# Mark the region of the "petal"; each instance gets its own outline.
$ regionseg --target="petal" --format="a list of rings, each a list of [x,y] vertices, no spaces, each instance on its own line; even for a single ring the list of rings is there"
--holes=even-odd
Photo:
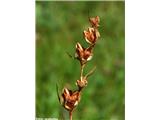
[[[87,61],[90,61],[91,60],[93,56],[91,54],[87,59]]]
[[[99,16],[96,16],[95,18],[97,23],[101,22],[100,21],[100,20]]]
[[[78,105],[78,101],[77,100],[74,104],[74,106],[77,106]]]
[[[90,44],[92,44],[92,42],[86,38],[85,37],[86,42]]]
[[[94,28],[90,27],[89,26],[88,31],[93,34],[94,30],[95,32]]]
[[[77,43],[76,45],[76,49],[80,50],[78,51],[83,51],[83,48],[80,43]]]
[[[98,30],[94,31],[96,32],[96,38],[99,38],[100,36],[100,34]]]
[[[64,88],[64,92],[63,93],[67,95],[70,95],[70,93],[68,89],[66,88]]]

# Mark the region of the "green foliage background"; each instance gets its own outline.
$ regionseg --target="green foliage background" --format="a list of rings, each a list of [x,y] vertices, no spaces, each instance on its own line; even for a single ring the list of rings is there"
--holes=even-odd
[[[101,35],[100,39],[97,42],[94,52],[94,56],[85,69],[85,73],[90,70],[94,66],[98,66],[95,72],[89,79],[88,86],[84,89],[81,100],[78,106],[75,110],[73,114],[73,120],[124,120],[125,102],[125,77],[124,79],[125,71],[125,63],[124,59],[125,55],[125,23],[125,13],[124,11],[125,3],[121,1],[121,2],[110,1],[106,2],[58,2],[54,1],[47,2],[37,1],[36,4],[36,117],[59,118],[68,118],[68,112],[61,107],[58,101],[56,93],[56,84],[57,82],[61,91],[65,85],[72,89],[76,89],[75,81],[79,78],[80,70],[80,66],[78,61],[72,59],[67,56],[66,51],[74,55],[76,42],[80,42],[85,48],[87,45],[83,37],[82,32],[90,26],[88,19],[88,10],[90,18],[99,15],[100,19],[100,26],[99,31]]]

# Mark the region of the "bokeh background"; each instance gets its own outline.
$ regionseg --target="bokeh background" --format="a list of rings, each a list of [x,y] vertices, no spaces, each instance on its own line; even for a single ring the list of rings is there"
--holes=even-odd
[[[125,72],[125,13],[125,3],[121,1],[121,2],[110,1],[102,2],[59,2],[53,1],[47,2],[41,1],[37,1],[36,4],[36,117],[38,117],[68,119],[68,112],[62,108],[63,107],[59,104],[56,92],[56,83],[58,84],[60,92],[65,85],[71,89],[76,89],[75,81],[79,78],[80,71],[80,67],[79,62],[70,58],[66,53],[67,52],[74,55],[76,42],[80,42],[85,48],[87,45],[83,37],[82,32],[90,26],[88,19],[88,17],[99,16],[100,18],[100,26],[99,31],[101,35],[100,39],[97,42],[96,46],[94,50],[94,56],[92,60],[88,63],[85,69],[85,73],[90,70],[94,66],[98,66],[95,72],[89,79],[88,86],[84,89],[81,100],[78,106],[75,110],[73,114],[73,120],[124,120],[125,118]]]

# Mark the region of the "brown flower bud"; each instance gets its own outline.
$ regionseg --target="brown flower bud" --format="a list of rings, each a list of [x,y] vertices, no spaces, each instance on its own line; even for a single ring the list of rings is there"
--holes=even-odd
[[[76,46],[76,52],[75,57],[80,60],[81,63],[83,63],[87,61],[91,60],[91,59],[93,55],[92,51],[92,47],[86,48],[82,47],[80,43],[77,43]]]
[[[75,91],[73,92],[70,90],[66,88],[65,87],[62,94],[63,102],[64,103],[62,103],[64,108],[70,111],[72,111],[78,104],[80,100],[80,92],[79,91]]]
[[[95,16],[97,17],[89,18],[90,24],[91,22],[92,27],[98,28],[99,26],[100,19],[99,16]]]
[[[84,30],[83,34],[86,41],[87,42],[90,44],[95,44],[97,40],[100,36],[100,34],[98,30],[93,28],[89,27],[87,31]]]
[[[83,76],[82,80],[78,80],[77,79],[76,84],[79,88],[79,91],[81,91],[81,89],[87,86],[88,82],[86,78],[84,77]]]

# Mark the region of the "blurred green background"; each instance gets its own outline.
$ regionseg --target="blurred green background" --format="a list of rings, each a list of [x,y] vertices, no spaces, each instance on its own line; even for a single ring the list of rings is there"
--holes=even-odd
[[[36,117],[55,118],[63,118],[68,119],[68,112],[59,104],[58,99],[56,93],[56,84],[57,82],[61,91],[65,85],[72,89],[76,89],[75,81],[79,78],[80,71],[80,67],[79,62],[68,57],[67,52],[74,55],[76,42],[80,42],[85,48],[87,45],[83,37],[82,32],[90,26],[88,19],[88,17],[93,17],[98,15],[100,18],[100,26],[99,31],[101,36],[96,45],[93,58],[87,65],[84,71],[85,73],[90,70],[93,66],[97,66],[95,73],[90,77],[88,85],[84,90],[82,95],[81,100],[78,106],[75,110],[73,114],[73,120],[125,120],[125,62],[124,60],[125,56],[125,3],[121,1],[121,2],[110,1],[104,2],[60,2],[52,1],[48,2],[38,1],[36,3]]]

